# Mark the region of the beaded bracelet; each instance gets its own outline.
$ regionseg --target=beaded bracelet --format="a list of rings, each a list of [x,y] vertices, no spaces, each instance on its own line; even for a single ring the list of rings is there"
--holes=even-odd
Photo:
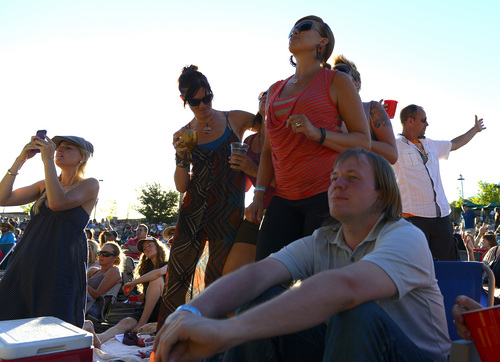
[[[176,166],[180,167],[181,168],[186,168],[190,165],[189,164],[184,162],[186,160],[183,158],[181,158],[176,152],[175,156]]]

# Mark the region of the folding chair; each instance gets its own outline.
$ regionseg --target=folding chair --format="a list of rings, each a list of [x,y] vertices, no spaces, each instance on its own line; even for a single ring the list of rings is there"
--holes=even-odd
[[[485,306],[492,306],[494,303],[494,298],[495,278],[490,268],[481,262],[445,261],[434,261],[436,279],[443,295],[449,334],[452,341],[460,339],[456,331],[453,321],[452,308],[455,304],[456,297],[460,295],[465,295],[471,298]],[[488,288],[488,295],[484,296],[482,272],[487,272],[489,277]]]
[[[6,270],[10,257],[14,249],[16,244],[14,243],[2,243],[4,244],[0,244],[0,249],[3,253],[3,257],[0,261],[0,270],[2,271]]]

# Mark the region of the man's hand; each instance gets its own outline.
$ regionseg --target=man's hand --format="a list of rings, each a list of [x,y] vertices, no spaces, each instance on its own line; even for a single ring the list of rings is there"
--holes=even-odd
[[[475,128],[477,132],[478,133],[485,129],[487,128],[484,125],[483,118],[478,119],[478,117],[479,116],[475,115]]]
[[[456,304],[453,308],[452,311],[454,319],[454,323],[457,328],[457,332],[460,337],[466,340],[471,340],[471,334],[466,325],[462,314],[465,312],[484,308],[480,304],[476,302],[467,296],[461,295],[456,298]]]
[[[168,317],[164,325],[156,336],[153,350],[155,351],[155,361],[186,361],[197,360],[210,357],[231,347],[227,343],[227,339],[224,338],[224,333],[227,332],[227,320],[215,320],[197,316],[189,312],[184,311],[180,311],[172,314]]]

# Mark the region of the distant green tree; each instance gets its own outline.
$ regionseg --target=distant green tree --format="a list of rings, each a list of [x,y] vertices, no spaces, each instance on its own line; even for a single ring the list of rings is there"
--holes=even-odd
[[[108,219],[112,219],[113,217],[117,216],[117,201],[115,200],[107,200],[99,206],[100,213],[105,215]]]
[[[471,201],[477,204],[486,205],[492,202],[500,203],[500,187],[498,184],[479,181],[478,186],[480,190],[478,194],[470,198]]]
[[[33,201],[32,203],[24,205],[21,205],[20,207],[23,211],[24,212],[28,214],[29,215],[30,210],[34,203]]]
[[[159,183],[148,183],[138,191],[138,199],[142,205],[133,208],[144,216],[148,222],[157,223],[162,222],[171,223],[176,221],[178,216],[178,209],[179,193],[172,190],[164,191]]]

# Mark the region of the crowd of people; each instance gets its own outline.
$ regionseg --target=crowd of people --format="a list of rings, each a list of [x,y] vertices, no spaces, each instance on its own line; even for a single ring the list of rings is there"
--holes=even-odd
[[[423,107],[411,103],[400,111],[403,132],[396,138],[384,106],[375,101],[360,101],[361,76],[354,62],[341,55],[335,56],[333,68],[328,62],[334,50],[335,38],[329,26],[318,16],[306,16],[293,24],[288,40],[294,74],[275,83],[259,96],[259,112],[255,114],[240,110],[222,111],[212,107],[214,93],[207,78],[195,65],[184,67],[177,82],[182,102],[190,109],[189,121],[173,135],[176,165],[173,175],[177,190],[183,195],[176,225],[88,221],[100,187],[96,179],[84,178],[85,165],[93,152],[93,144],[77,136],[31,137],[0,183],[0,205],[16,205],[34,202],[29,221],[0,284],[0,320],[52,315],[94,332],[91,320],[101,317],[105,303],[112,303],[121,287],[127,296],[135,287],[141,294],[141,303],[136,312],[103,333],[95,334],[95,347],[117,334],[137,330],[148,322],[157,322],[158,332],[154,348],[157,360],[196,360],[223,353],[227,361],[296,360],[360,360],[373,359],[447,361],[450,349],[443,299],[435,277],[433,260],[459,260],[459,254],[451,223],[449,206],[441,183],[439,162],[486,128],[477,115],[472,128],[449,141],[435,141],[424,137],[428,120]],[[39,151],[44,165],[44,179],[30,186],[14,189],[14,180],[20,168]],[[460,335],[470,338],[460,313],[478,306],[461,296],[454,311]],[[231,153],[231,143],[241,141],[246,130],[254,133],[244,140],[249,146],[248,153]],[[491,263],[500,253],[485,232],[478,239],[492,250],[487,259]],[[244,194],[251,184],[255,187],[253,202],[244,209]],[[478,247],[478,240],[464,238],[467,250]]]

